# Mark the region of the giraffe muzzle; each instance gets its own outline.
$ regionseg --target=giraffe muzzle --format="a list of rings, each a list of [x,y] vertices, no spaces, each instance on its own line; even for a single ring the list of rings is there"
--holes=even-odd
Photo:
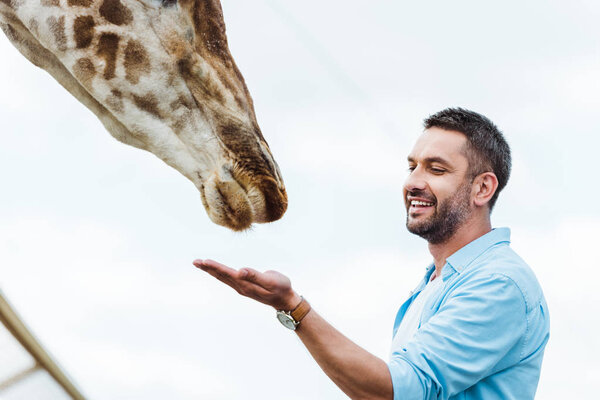
[[[214,172],[201,187],[202,201],[211,220],[215,223],[236,231],[242,231],[247,229],[254,223],[264,223],[276,221],[282,217],[287,208],[287,195],[285,189],[274,178],[265,176],[250,177],[244,173],[233,175],[228,169],[218,174]]]

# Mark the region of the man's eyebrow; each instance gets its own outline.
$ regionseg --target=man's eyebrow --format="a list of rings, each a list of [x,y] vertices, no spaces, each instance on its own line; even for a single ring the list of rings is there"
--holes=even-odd
[[[423,163],[430,164],[437,163],[442,164],[446,166],[451,166],[451,163],[445,159],[441,157],[427,157],[421,161],[425,162]],[[407,158],[408,162],[414,163],[415,161],[413,157],[412,156],[408,156]]]

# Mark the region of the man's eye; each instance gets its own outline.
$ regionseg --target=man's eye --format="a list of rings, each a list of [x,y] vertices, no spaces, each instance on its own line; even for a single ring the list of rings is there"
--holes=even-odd
[[[409,172],[413,172],[415,168],[414,166],[409,166],[407,170]]]
[[[436,174],[442,174],[446,171],[444,169],[436,168],[432,168],[431,171]]]

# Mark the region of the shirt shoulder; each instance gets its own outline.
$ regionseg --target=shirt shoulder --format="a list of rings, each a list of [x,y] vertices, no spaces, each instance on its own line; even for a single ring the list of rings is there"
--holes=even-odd
[[[523,297],[527,312],[529,312],[545,301],[541,287],[532,269],[507,243],[500,243],[491,247],[477,258],[466,268],[461,273],[459,279],[461,281],[474,279],[499,277],[497,278],[511,281],[519,290]]]

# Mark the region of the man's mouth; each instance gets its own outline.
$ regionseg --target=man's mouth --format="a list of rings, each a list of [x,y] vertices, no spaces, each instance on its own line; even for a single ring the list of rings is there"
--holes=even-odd
[[[434,205],[434,203],[433,202],[429,202],[413,200],[410,203],[411,207],[430,207]]]
[[[428,214],[432,212],[434,205],[435,207],[435,202],[422,199],[418,200],[414,199],[409,200],[409,205],[408,212],[410,216],[415,217],[422,214]]]

